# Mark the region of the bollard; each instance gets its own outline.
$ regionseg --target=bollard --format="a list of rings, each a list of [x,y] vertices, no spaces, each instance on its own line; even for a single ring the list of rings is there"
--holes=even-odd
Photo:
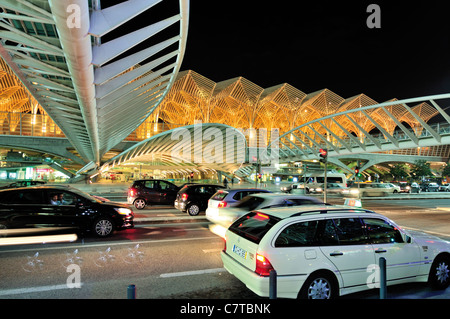
[[[387,285],[386,266],[386,260],[384,257],[380,257],[379,259],[380,275],[380,299],[386,299],[387,289]]]
[[[136,299],[136,286],[134,285],[129,285],[127,289],[127,299]]]
[[[273,269],[274,270],[270,270],[269,277],[269,299],[277,299],[277,272]]]

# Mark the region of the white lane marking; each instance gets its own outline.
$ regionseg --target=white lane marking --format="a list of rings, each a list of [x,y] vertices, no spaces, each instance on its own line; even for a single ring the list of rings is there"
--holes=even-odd
[[[21,252],[34,251],[39,250],[39,251],[68,249],[81,248],[101,247],[108,246],[118,246],[127,245],[134,244],[132,245],[141,244],[153,244],[173,242],[193,241],[200,240],[211,240],[217,238],[216,236],[209,236],[207,237],[199,237],[187,238],[169,239],[151,240],[131,241],[117,242],[95,243],[76,244],[68,245],[64,245],[52,247],[27,248],[22,249],[6,250],[0,250],[0,254],[5,253],[12,253]]]
[[[168,278],[175,277],[188,276],[195,275],[208,274],[213,273],[222,272],[226,271],[225,268],[215,268],[213,269],[196,270],[192,271],[177,272],[171,273],[164,273],[159,276],[162,278]]]
[[[0,296],[5,296],[21,294],[32,293],[48,291],[66,289],[71,289],[65,284],[63,285],[56,285],[44,286],[36,287],[22,288],[14,289],[0,290]]]

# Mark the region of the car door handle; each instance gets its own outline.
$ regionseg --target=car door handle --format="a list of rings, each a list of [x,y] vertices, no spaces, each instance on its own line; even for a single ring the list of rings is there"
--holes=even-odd
[[[379,249],[374,251],[376,252],[374,253],[385,253],[388,251],[384,249]]]
[[[341,252],[334,252],[330,253],[330,256],[341,256],[344,254]]]

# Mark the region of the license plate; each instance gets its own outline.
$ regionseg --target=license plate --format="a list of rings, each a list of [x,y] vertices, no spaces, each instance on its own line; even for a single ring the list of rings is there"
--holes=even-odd
[[[239,256],[245,259],[247,258],[247,252],[243,249],[235,245],[233,247],[233,252]]]

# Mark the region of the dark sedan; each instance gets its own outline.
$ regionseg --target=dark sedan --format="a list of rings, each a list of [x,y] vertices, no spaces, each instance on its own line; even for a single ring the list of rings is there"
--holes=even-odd
[[[180,187],[166,180],[149,179],[147,180],[138,180],[134,181],[132,185],[128,190],[128,195],[127,200],[129,204],[133,204],[137,209],[144,209],[146,205],[155,204],[162,204],[166,205],[168,204],[172,205],[174,201],[180,188]]]
[[[183,212],[187,212],[189,215],[194,216],[198,215],[200,212],[206,210],[208,204],[208,200],[220,189],[224,189],[225,187],[220,185],[202,184],[194,184],[192,185],[185,185],[178,193],[176,198],[174,202],[174,207],[179,210]]]
[[[0,229],[56,227],[63,227],[74,228],[80,231],[86,231],[94,233],[97,237],[105,237],[110,235],[116,230],[120,230],[133,227],[134,213],[129,209],[127,205],[111,202],[103,202],[90,195],[72,187],[44,186],[33,187],[9,189],[0,191]]]

